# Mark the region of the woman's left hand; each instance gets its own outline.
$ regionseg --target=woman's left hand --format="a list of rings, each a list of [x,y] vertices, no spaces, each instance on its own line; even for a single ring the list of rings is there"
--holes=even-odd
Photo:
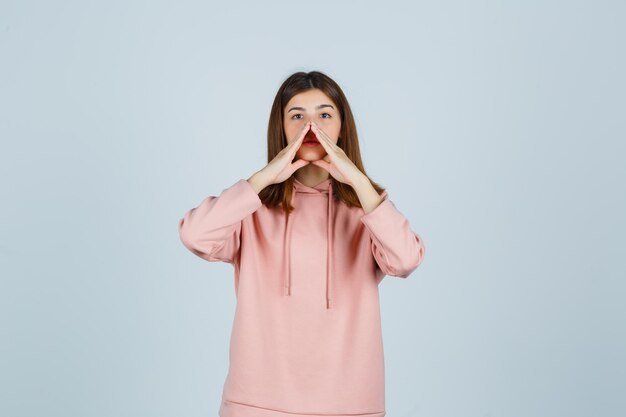
[[[353,186],[356,182],[364,174],[354,164],[340,147],[335,144],[321,128],[317,126],[315,122],[311,122],[311,126],[314,133],[322,146],[328,154],[319,160],[311,161],[311,163],[321,167],[328,171],[334,178],[343,183]]]

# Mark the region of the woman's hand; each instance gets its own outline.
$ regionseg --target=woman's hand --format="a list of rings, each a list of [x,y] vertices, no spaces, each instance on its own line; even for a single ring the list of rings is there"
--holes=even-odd
[[[301,159],[294,162],[292,162],[295,155],[300,147],[309,128],[309,124],[306,124],[295,140],[280,151],[260,172],[266,180],[267,185],[283,182],[291,176],[298,169],[310,163],[310,161]]]
[[[311,163],[321,167],[328,171],[334,178],[343,183],[353,186],[363,177],[363,173],[358,169],[341,148],[334,143],[332,141],[321,128],[319,128],[315,122],[312,122],[312,129],[317,138],[328,154],[324,158],[315,161],[311,161]]]

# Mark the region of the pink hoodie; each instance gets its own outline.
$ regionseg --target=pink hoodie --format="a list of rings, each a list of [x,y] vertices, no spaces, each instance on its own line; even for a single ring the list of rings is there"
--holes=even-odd
[[[367,215],[362,208],[350,207],[332,197],[332,182],[330,178],[311,188],[294,179],[293,212],[288,220],[281,209],[265,207],[249,181],[240,179],[217,196],[208,196],[195,208],[189,210],[179,222],[180,240],[191,252],[208,261],[223,261],[234,265],[234,284],[237,302],[231,337],[228,374],[224,385],[219,413],[220,417],[366,417],[385,417],[384,359],[380,317],[378,285],[386,275],[406,278],[419,266],[426,251],[421,237],[412,231],[408,221],[396,208],[385,192],[380,195],[385,199]]]

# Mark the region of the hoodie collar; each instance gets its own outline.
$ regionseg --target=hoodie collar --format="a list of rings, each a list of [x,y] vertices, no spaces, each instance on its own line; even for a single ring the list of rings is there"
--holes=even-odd
[[[324,194],[328,192],[330,187],[329,186],[331,183],[331,178],[326,179],[314,187],[310,187],[302,183],[294,177],[293,179],[294,191],[304,193],[313,193]]]
[[[293,181],[293,190],[291,200],[292,205],[297,193],[301,193],[327,195],[328,199],[327,210],[327,248],[326,283],[326,308],[329,309],[331,305],[333,291],[332,282],[332,264],[331,260],[332,256],[334,235],[333,236],[334,226],[334,218],[333,218],[335,202],[333,196],[332,180],[330,177],[313,187],[310,187],[300,182],[294,176]],[[286,252],[285,261],[287,273],[283,279],[284,295],[289,296],[291,292],[291,233],[292,225],[291,216],[287,216],[286,221]]]

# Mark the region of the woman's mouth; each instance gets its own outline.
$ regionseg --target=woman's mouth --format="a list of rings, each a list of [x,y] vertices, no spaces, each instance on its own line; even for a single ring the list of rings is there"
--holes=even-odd
[[[309,130],[309,131],[305,137],[304,142],[303,140],[303,145],[311,146],[315,146],[320,144],[317,138],[314,133],[311,133],[313,132]]]

